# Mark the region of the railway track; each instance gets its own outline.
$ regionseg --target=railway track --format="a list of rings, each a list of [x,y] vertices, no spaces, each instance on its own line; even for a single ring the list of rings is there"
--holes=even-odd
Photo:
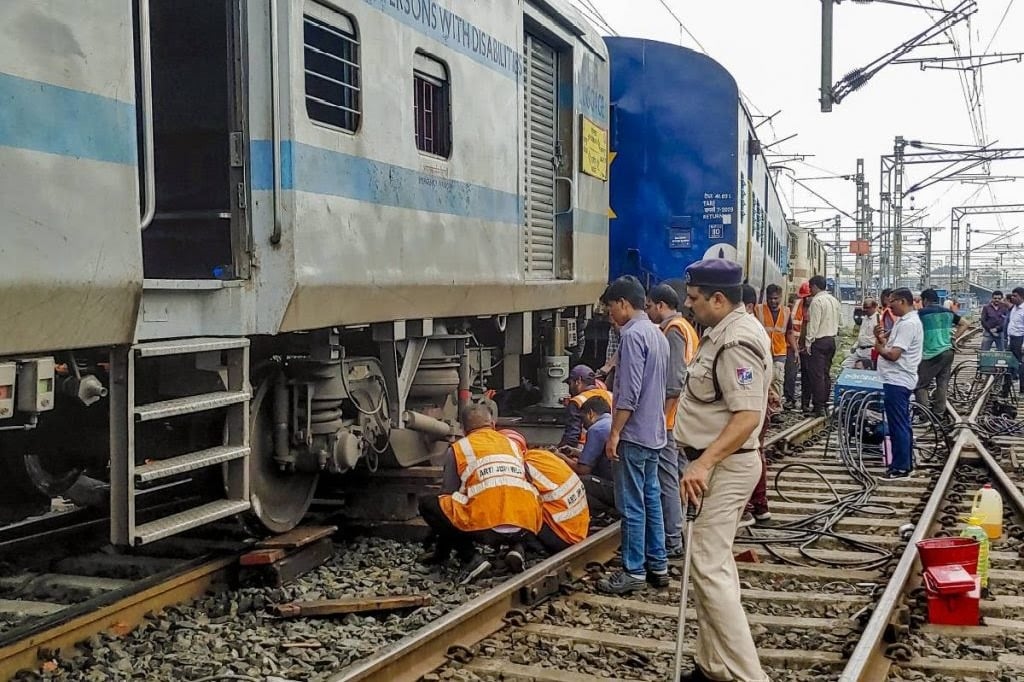
[[[961,401],[950,412],[955,426],[936,439],[934,430],[920,432],[923,442],[936,449],[945,434],[953,441],[950,451],[919,467],[918,475],[906,481],[875,484],[872,476],[882,472],[881,462],[852,467],[836,458],[837,440],[827,421],[787,415],[769,439],[771,523],[740,531],[735,550],[753,550],[758,560],[739,563],[744,602],[765,669],[775,680],[1016,680],[1024,677],[1024,576],[1020,558],[1024,530],[1012,510],[1024,508],[1018,486],[1024,454],[1024,429],[991,432],[1004,423],[986,419],[983,391],[992,381],[956,392]],[[195,662],[173,642],[159,656],[163,666],[186,671],[177,679],[188,680],[216,673],[264,678],[349,680],[524,679],[566,682],[588,679],[667,679],[672,660],[681,562],[673,561],[674,584],[666,591],[649,590],[624,598],[595,594],[595,581],[617,564],[618,526],[613,524],[567,552],[536,564],[519,576],[500,576],[470,588],[456,588],[447,575],[415,567],[413,544],[366,542],[338,550],[340,556],[292,590],[272,592],[230,591],[173,610],[172,617],[143,617],[160,606],[137,589],[135,611],[155,633],[185,619],[200,639],[186,639],[193,644],[215,635],[235,647],[238,642],[255,641],[253,648],[234,647],[224,659]],[[913,542],[940,532],[957,533],[957,518],[983,480],[994,480],[1007,502],[1006,539],[992,547],[992,597],[981,604],[986,625],[952,629],[926,625]],[[283,623],[260,614],[260,606],[306,595],[326,597],[430,591],[437,603],[408,614],[389,617]],[[67,629],[65,616],[37,620],[38,631],[18,660],[0,647],[0,680],[16,665],[30,667],[89,633]],[[168,594],[165,603],[177,603],[208,589],[218,570],[204,563],[210,580],[150,573],[151,589]],[[107,592],[107,606],[79,606],[92,621],[92,631],[130,628],[114,589]],[[839,503],[846,499],[847,513],[811,542],[793,537],[814,527],[808,516],[828,517]],[[152,650],[144,631],[121,639],[127,652]],[[89,654],[100,667],[112,665],[92,647]],[[696,632],[691,624],[685,638],[689,650]],[[267,664],[268,642],[280,643]],[[64,639],[42,639],[64,628]],[[249,602],[245,615],[234,605]],[[78,674],[59,679],[90,679]]]
[[[835,460],[835,433],[827,440],[824,420],[802,421],[773,436],[769,478],[785,469],[771,493],[772,526],[739,533],[735,549],[763,548],[758,563],[739,563],[744,603],[765,671],[775,680],[1018,680],[1024,678],[1024,573],[1020,559],[1024,529],[1014,517],[1024,510],[1017,469],[1007,473],[1000,463],[1024,461],[1024,431],[1011,437],[997,434],[998,458],[990,453],[976,433],[987,400],[976,392],[963,417],[951,407],[953,441],[946,455],[934,428],[917,430],[921,440],[934,446],[938,455],[919,464],[918,473],[911,479],[877,485]],[[516,679],[561,682],[594,679],[668,679],[672,662],[679,581],[666,591],[648,590],[626,598],[595,594],[596,578],[612,568],[618,529],[612,527],[566,554],[549,560],[518,580],[479,597],[422,632],[329,679],[333,682],[373,679]],[[991,579],[995,596],[981,605],[985,625],[954,628],[928,625],[919,583],[915,542],[940,533],[957,534],[957,516],[968,511],[973,490],[991,479],[1007,500],[1006,540],[993,546]],[[787,542],[764,544],[766,538],[806,527],[808,514],[828,514],[839,498],[860,494],[868,504],[855,505],[828,533],[799,548]],[[879,462],[865,466],[862,473],[879,475],[884,469]],[[684,638],[691,653],[696,629],[691,624]],[[545,591],[553,596],[541,604],[534,603]],[[677,577],[681,567],[677,560],[671,570]]]

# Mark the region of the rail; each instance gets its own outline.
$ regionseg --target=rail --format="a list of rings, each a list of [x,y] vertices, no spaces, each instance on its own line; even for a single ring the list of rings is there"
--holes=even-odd
[[[503,620],[510,611],[539,601],[538,597],[555,591],[559,585],[595,562],[605,562],[613,556],[620,544],[620,525],[615,523],[575,546],[542,562],[516,578],[496,587],[444,616],[427,627],[394,643],[377,654],[329,678],[328,682],[387,681],[417,679],[443,664],[451,646],[469,647],[503,627]],[[766,446],[796,437],[824,423],[823,417],[801,421],[766,439]]]
[[[948,459],[901,558],[889,581],[840,677],[840,682],[868,682],[874,680],[872,662],[885,633],[914,572],[917,556],[916,543],[924,538],[935,521],[937,510],[944,500],[961,455],[966,450],[976,452],[983,460],[1019,513],[1024,513],[1024,497],[970,427],[975,424],[986,402],[985,397],[993,388],[996,378],[990,376],[980,396],[964,423],[952,405],[947,405],[947,409],[957,424],[962,424]]]

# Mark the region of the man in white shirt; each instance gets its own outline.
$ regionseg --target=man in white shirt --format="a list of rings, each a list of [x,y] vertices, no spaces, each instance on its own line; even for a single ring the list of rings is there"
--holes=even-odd
[[[892,461],[885,475],[885,480],[899,480],[909,478],[913,469],[912,452],[913,437],[910,414],[910,398],[917,384],[918,377],[917,370],[921,360],[924,337],[923,327],[913,306],[913,294],[908,288],[895,289],[890,298],[890,309],[898,318],[887,337],[881,325],[875,327],[875,349],[878,353],[878,373],[883,385],[885,414],[891,441]]]
[[[876,302],[870,298],[863,300],[862,307],[863,315],[859,333],[855,346],[851,349],[851,353],[842,363],[842,368],[861,369],[875,369],[872,360],[872,352],[875,343],[874,330],[879,323],[878,307]]]
[[[807,369],[810,375],[810,385],[813,403],[811,409],[804,413],[810,416],[824,416],[826,407],[829,401],[831,384],[830,370],[836,347],[835,341],[840,319],[840,306],[838,301],[825,290],[826,284],[824,277],[818,275],[808,280],[812,296],[808,312],[808,319],[806,323],[806,337]]]
[[[1009,349],[1020,364],[1024,359],[1024,287],[1016,287],[1011,293],[1009,297],[1012,306],[1009,312],[1007,323],[1007,335],[1009,339]],[[1024,395],[1024,364],[1018,371],[1020,393]]]

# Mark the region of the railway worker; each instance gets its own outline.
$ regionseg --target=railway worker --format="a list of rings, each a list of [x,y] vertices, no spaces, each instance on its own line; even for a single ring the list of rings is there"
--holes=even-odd
[[[924,335],[918,313],[913,308],[913,295],[908,288],[895,289],[890,298],[890,307],[896,319],[894,326],[886,336],[882,324],[875,327],[876,344],[875,349],[878,354],[878,374],[883,386],[885,415],[890,436],[892,452],[892,460],[884,478],[888,480],[899,480],[909,478],[913,469],[912,452],[912,433],[910,413],[910,397],[917,384],[917,371],[921,358]]]
[[[742,301],[746,311],[749,314],[753,314],[758,301],[758,295],[756,289],[752,286],[748,284],[742,284]]]
[[[612,422],[606,448],[606,457],[619,462],[615,478],[617,496],[622,517],[621,529],[623,570],[598,582],[598,591],[615,594],[629,593],[645,586],[645,578],[657,587],[667,587],[669,581],[664,528],[657,471],[660,453],[666,444],[664,405],[669,352],[668,342],[659,328],[652,323],[644,311],[646,295],[639,281],[633,277],[621,277],[610,284],[601,298],[620,330],[620,342],[612,392],[614,397]]]
[[[791,341],[794,330],[794,315],[799,297],[795,294],[790,294],[787,301],[788,319],[786,332],[787,350],[783,390],[784,410],[796,410],[796,381],[799,370],[799,356],[795,344]]]
[[[981,351],[990,351],[994,345],[996,351],[1006,351],[1004,336],[1006,322],[1008,315],[1008,309],[1004,304],[1002,292],[997,290],[992,293],[990,302],[982,308],[981,317],[981,325],[983,329],[983,335]]]
[[[671,558],[683,556],[683,524],[681,498],[679,487],[680,470],[679,455],[672,436],[677,406],[686,375],[687,365],[691,362],[699,343],[699,337],[691,324],[679,313],[680,301],[677,291],[670,285],[663,283],[652,288],[647,297],[647,312],[652,322],[659,324],[669,343],[669,359],[664,410],[666,419],[667,441],[660,454],[658,472],[665,531],[667,555]]]
[[[1018,371],[1019,391],[1024,396],[1024,288],[1018,287],[1013,289],[1009,298],[1011,305],[1009,310],[1006,329],[1009,342],[1009,349],[1020,364]]]
[[[758,449],[758,431],[763,424],[772,378],[770,342],[762,326],[741,307],[742,271],[739,265],[721,258],[696,262],[687,268],[687,306],[693,309],[695,319],[708,328],[689,371],[674,430],[674,438],[689,460],[680,483],[689,504],[697,505],[700,511],[693,525],[692,568],[694,597],[698,624],[694,672],[684,680],[738,680],[744,682],[766,681],[740,599],[738,573],[731,549],[742,514],[761,474],[761,461]]]
[[[921,292],[921,298],[924,305],[917,313],[923,329],[924,336],[921,361],[918,367],[918,379],[915,391],[915,401],[922,405],[929,405],[929,391],[931,384],[935,382],[935,388],[930,405],[932,411],[939,420],[946,420],[947,389],[954,359],[953,343],[966,333],[968,325],[965,319],[939,305],[938,295],[934,289],[929,288]],[[953,333],[954,327],[956,331],[955,337]]]
[[[769,335],[773,359],[773,389],[777,395],[781,396],[784,392],[785,371],[788,352],[788,344],[786,335],[790,316],[789,310],[781,305],[782,295],[782,288],[775,284],[770,284],[766,289],[766,302],[755,306],[754,313]]]
[[[602,396],[593,396],[581,406],[583,421],[588,433],[588,438],[581,449],[565,447],[559,448],[556,454],[580,477],[586,492],[590,509],[618,516],[618,509],[615,496],[615,464],[605,456],[607,442],[612,424],[611,405]]]
[[[522,544],[528,533],[538,534],[542,525],[542,512],[537,492],[527,479],[525,466],[517,445],[495,430],[494,416],[485,404],[469,404],[460,415],[465,436],[451,445],[446,454],[440,495],[426,495],[419,499],[419,513],[436,535],[435,552],[424,560],[431,564],[445,564],[454,549],[465,569],[461,582],[467,584],[490,569],[492,563],[476,551],[475,545],[512,546],[505,557],[506,564],[515,572],[523,571],[525,556]]]
[[[792,330],[789,336],[791,347],[798,360],[801,390],[800,391],[800,405],[803,412],[808,412],[810,408],[812,393],[806,348],[806,326],[809,316],[809,309],[811,292],[808,282],[803,282],[798,291],[799,300],[795,307],[791,316],[792,324]]]
[[[585,539],[589,533],[590,515],[585,489],[579,477],[559,456],[547,450],[529,448],[524,436],[513,430],[500,431],[520,447],[526,466],[528,478],[540,496],[543,519],[543,524],[536,538],[549,555],[560,552]]]
[[[855,344],[851,349],[850,354],[842,363],[843,368],[874,370],[874,363],[872,359],[872,354],[875,339],[874,334],[875,327],[879,324],[878,304],[871,298],[866,298],[862,303],[863,316],[858,337]]]
[[[826,291],[826,283],[824,277],[817,275],[810,279],[809,284],[812,296],[808,311],[808,319],[804,327],[806,338],[805,342],[812,393],[812,408],[807,416],[824,417],[826,408],[830,401],[831,376],[830,371],[836,348],[836,338],[841,317],[841,311],[839,301]]]
[[[566,404],[566,423],[558,446],[578,447],[585,439],[585,430],[580,412],[580,408],[585,401],[598,394],[610,403],[612,399],[611,394],[603,383],[597,379],[595,371],[586,365],[577,365],[570,372],[566,382],[571,397]]]

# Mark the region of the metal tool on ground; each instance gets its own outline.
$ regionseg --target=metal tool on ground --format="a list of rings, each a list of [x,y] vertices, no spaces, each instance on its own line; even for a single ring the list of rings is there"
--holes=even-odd
[[[683,571],[681,578],[677,633],[676,640],[675,657],[672,676],[670,682],[675,682],[679,680],[681,672],[682,662],[687,600],[691,559],[693,525],[701,510],[703,497],[699,505],[687,504],[685,517]]]

